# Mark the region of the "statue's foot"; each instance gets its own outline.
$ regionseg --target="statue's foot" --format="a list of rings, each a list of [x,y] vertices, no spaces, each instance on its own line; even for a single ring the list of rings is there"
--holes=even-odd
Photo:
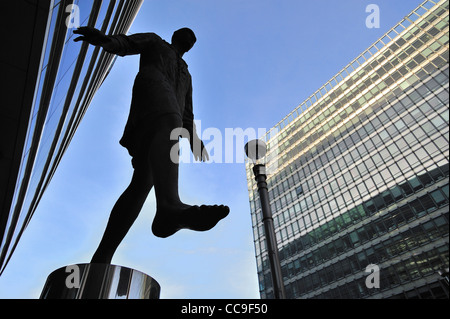
[[[152,226],[152,231],[155,236],[165,238],[170,236],[182,229],[188,229],[196,231],[206,231],[212,229],[219,221],[227,216],[229,212],[229,208],[223,205],[217,206],[219,205],[209,206],[205,205],[199,206],[187,206],[187,205],[182,208],[168,209],[162,209],[157,211]]]

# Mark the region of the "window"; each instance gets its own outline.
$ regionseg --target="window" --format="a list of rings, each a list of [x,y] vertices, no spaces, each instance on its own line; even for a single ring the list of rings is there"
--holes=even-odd
[[[446,219],[442,216],[435,219],[434,222],[436,226],[440,232],[442,236],[447,235],[448,235],[448,223]]]
[[[372,177],[375,184],[376,185],[380,186],[384,181],[383,177],[378,173],[377,173],[372,176]]]
[[[444,120],[439,116],[435,116],[431,121],[436,128],[440,128],[442,125],[446,124]]]
[[[350,233],[349,236],[352,243],[355,247],[359,245],[359,238],[357,233],[355,232],[357,231],[354,231]]]
[[[309,215],[308,214],[304,216],[304,222],[306,227],[309,227],[311,224],[311,220]]]
[[[418,177],[420,181],[422,184],[422,185],[426,186],[431,184],[433,180],[432,180],[431,176],[427,173],[423,173],[425,174],[421,175]]]
[[[361,243],[363,243],[370,239],[369,238],[364,228],[362,228],[357,231],[358,236],[360,239]]]
[[[403,195],[399,186],[395,186],[395,187],[391,189],[391,193],[395,201],[397,201],[403,198]]]
[[[382,193],[382,197],[386,206],[388,206],[394,202],[394,200],[392,196],[390,191],[388,190]]]
[[[418,165],[416,164],[419,164],[419,160],[417,158],[414,153],[412,153],[407,156],[406,157],[407,162],[408,162],[410,167],[414,167]]]
[[[430,194],[431,196],[438,206],[439,206],[447,201],[446,200],[444,196],[440,190],[435,190],[437,191],[434,191]]]
[[[423,188],[423,187],[418,178],[416,177],[413,178],[409,180],[409,181],[411,188],[415,191],[417,191]]]
[[[434,239],[438,237],[439,236],[439,232],[438,231],[435,227],[434,223],[432,221],[428,221],[430,222],[425,223],[422,225],[425,231],[430,238]]]
[[[436,208],[436,207],[431,197],[428,194],[421,197],[420,196],[420,200],[422,204],[428,213],[435,210]]]
[[[409,204],[412,209],[412,210],[418,217],[422,216],[425,212],[425,211],[421,203],[418,199],[417,199],[409,203]]]

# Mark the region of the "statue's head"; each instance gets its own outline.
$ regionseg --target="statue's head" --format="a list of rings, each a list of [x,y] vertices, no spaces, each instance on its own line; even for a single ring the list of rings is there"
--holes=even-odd
[[[196,37],[194,33],[191,29],[187,28],[181,28],[173,33],[172,40],[171,40],[173,45],[177,46],[179,49],[183,51],[182,53],[188,52],[193,46],[194,45],[196,41]]]

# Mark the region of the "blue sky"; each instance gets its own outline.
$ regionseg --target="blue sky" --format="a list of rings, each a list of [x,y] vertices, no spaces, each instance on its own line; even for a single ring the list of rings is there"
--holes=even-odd
[[[226,128],[271,128],[279,121],[422,2],[418,0],[323,0],[317,1],[283,0],[178,0],[168,1],[146,0],[129,33],[154,32],[169,41],[174,30],[187,26],[197,34],[197,44],[184,56],[193,78],[195,117],[201,120],[202,130],[215,127],[223,133]],[[111,72],[94,99],[4,274],[0,278],[0,298],[38,298],[47,277],[53,270],[71,264],[88,262],[99,243],[112,207],[131,179],[132,169],[128,153],[118,144],[128,115],[132,85],[138,69],[138,55],[117,59]],[[180,165],[180,195],[183,201],[192,204],[228,204],[231,210],[230,215],[211,231],[203,233],[181,231],[166,240],[154,237],[150,229],[155,210],[154,190],[150,194],[141,214],[113,258],[113,263],[137,269],[154,277],[162,285],[161,298],[259,298],[245,168],[243,163],[195,163]],[[365,21],[368,14],[365,10],[368,4],[377,4],[380,9],[380,28],[367,29]]]

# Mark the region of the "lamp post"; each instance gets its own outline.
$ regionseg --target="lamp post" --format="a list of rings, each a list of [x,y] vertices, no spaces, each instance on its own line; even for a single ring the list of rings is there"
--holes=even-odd
[[[447,285],[448,288],[449,284],[449,268],[445,268],[447,269],[440,269],[438,272],[438,273],[444,280]]]
[[[257,163],[257,161],[265,156],[267,149],[266,144],[261,140],[257,139],[248,142],[245,146],[246,155],[254,162],[253,171],[258,188],[263,216],[263,221],[270,265],[275,299],[285,299],[286,295],[284,287],[279,256],[278,253],[277,243],[273,220],[270,204],[266,179],[267,178],[265,164]]]

